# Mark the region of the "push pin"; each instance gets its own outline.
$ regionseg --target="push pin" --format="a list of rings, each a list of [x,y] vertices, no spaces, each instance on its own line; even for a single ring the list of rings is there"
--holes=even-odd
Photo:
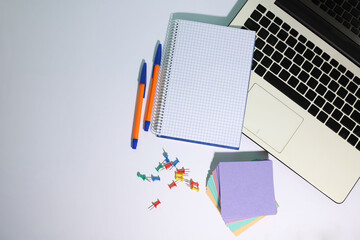
[[[199,188],[198,188],[194,186],[190,188],[192,189],[190,190],[193,190],[199,192]]]
[[[177,159],[173,161],[172,164],[175,168],[176,166],[179,162],[178,158],[175,158]]]
[[[186,180],[184,181],[186,182],[189,187],[190,185],[190,188],[197,187],[195,188],[199,188],[199,183],[198,182],[194,182],[191,178],[190,181]]]
[[[150,177],[146,177],[146,175],[142,174],[139,172],[137,172],[137,176],[140,177],[144,182],[146,180],[150,182],[151,177],[150,179]]]
[[[184,176],[184,174],[180,173],[176,173],[175,171],[175,179],[179,178],[183,178]]]
[[[183,178],[185,177],[182,175],[176,175],[175,178],[176,181],[179,182],[177,181],[184,182],[184,180],[188,180]]]
[[[166,170],[169,170],[173,168],[173,166],[171,162],[167,163],[164,164]]]
[[[153,182],[156,181],[160,181],[160,177],[159,176],[155,176],[151,175],[151,178]]]
[[[167,152],[164,150],[164,147],[163,150],[163,155],[165,158],[164,162],[169,163],[170,163],[170,160],[169,160]]]
[[[172,189],[172,188],[177,186],[175,181],[172,181],[172,183],[168,184],[169,188]]]
[[[184,169],[184,167],[180,169],[175,170],[177,171],[175,172],[179,174],[188,175],[186,174],[190,172],[189,169]]]
[[[162,163],[158,163],[160,164],[155,168],[158,173],[159,171],[164,169],[164,167]]]
[[[156,200],[158,201],[152,202],[152,205],[147,208],[150,210],[151,210],[158,207],[159,203],[160,205],[161,203],[159,199]]]

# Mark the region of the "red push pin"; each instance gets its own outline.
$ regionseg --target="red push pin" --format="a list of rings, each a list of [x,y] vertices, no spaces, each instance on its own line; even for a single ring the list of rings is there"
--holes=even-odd
[[[169,188],[172,189],[172,188],[177,186],[177,185],[173,180],[172,183],[168,184]]]
[[[159,199],[156,200],[158,201],[152,202],[152,205],[147,208],[150,210],[151,210],[158,207],[159,203],[160,205],[161,203]]]
[[[173,168],[173,166],[171,162],[167,163],[164,164],[166,170],[169,170]]]

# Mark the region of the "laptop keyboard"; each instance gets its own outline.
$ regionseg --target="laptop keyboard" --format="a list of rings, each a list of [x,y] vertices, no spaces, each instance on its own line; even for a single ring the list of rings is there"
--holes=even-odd
[[[318,7],[324,11],[330,16],[336,19],[337,21],[350,30],[356,35],[360,36],[360,0],[312,0],[312,2],[318,6]]]
[[[350,144],[360,150],[360,78],[350,71],[305,37],[270,11],[260,4],[259,4],[244,24],[244,28],[256,31],[257,37],[255,44],[252,69],[256,73],[328,127],[339,135]]]

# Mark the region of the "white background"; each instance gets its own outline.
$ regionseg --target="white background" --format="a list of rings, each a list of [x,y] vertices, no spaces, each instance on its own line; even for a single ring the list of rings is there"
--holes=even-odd
[[[218,212],[205,194],[205,179],[215,152],[227,151],[219,148],[156,138],[153,134],[141,131],[137,150],[131,150],[131,135],[138,84],[137,82],[140,65],[143,59],[149,64],[149,76],[156,42],[164,40],[169,16],[172,11],[216,16],[213,21],[227,25],[239,6],[236,0],[206,1],[179,0],[85,1],[76,0],[62,1],[37,1],[1,0],[0,5],[0,239],[37,239],[222,239],[236,239],[225,226]],[[266,217],[237,238],[242,239],[359,239],[360,185],[356,185],[344,203],[340,205],[333,202],[278,161],[274,160],[275,195],[280,206],[277,215]],[[182,185],[170,190],[166,185],[171,182],[172,172],[160,172],[161,182],[144,182],[136,176],[137,172],[155,174],[155,168],[162,158],[162,148],[166,149],[172,160],[178,156],[181,165],[191,169],[190,177],[200,183],[201,192],[194,192]],[[243,135],[240,151],[262,150]],[[151,211],[147,209],[158,197],[162,202],[159,208]]]

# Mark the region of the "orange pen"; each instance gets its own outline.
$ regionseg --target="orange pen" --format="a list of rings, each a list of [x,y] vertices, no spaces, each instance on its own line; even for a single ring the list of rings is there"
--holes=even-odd
[[[147,108],[146,107],[145,117],[144,130],[147,131],[148,131],[150,124],[153,105],[156,87],[159,70],[160,66],[161,58],[161,44],[158,44],[157,52],[156,52],[154,64],[153,68],[152,81],[151,85],[150,90]]]
[[[136,110],[134,125],[133,131],[132,142],[132,148],[135,149],[136,149],[138,141],[140,124],[141,119],[141,115],[143,99],[145,97],[146,79],[146,62],[144,62],[141,73],[138,91],[137,105]]]

